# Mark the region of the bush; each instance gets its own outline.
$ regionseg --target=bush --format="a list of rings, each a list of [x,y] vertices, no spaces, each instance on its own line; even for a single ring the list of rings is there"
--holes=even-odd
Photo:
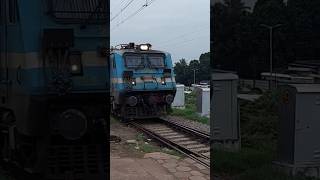
[[[187,94],[186,93],[185,109],[173,109],[170,115],[176,116],[180,116],[186,118],[186,119],[195,121],[206,124],[209,124],[209,118],[200,116],[196,111],[196,97],[195,93],[191,92],[193,93]]]
[[[278,123],[279,119],[278,117],[276,108],[277,104],[277,98],[275,93],[266,93],[254,102],[246,102],[240,101],[240,112],[241,128],[242,146],[256,149],[258,150],[263,149],[267,149],[271,151],[275,151],[276,146],[277,142],[278,130]]]
[[[248,148],[244,148],[239,152],[232,152],[218,151],[214,151],[213,155],[214,159],[214,171],[220,174],[224,174],[233,175],[240,174],[248,170],[249,169],[260,167],[266,164],[267,163],[271,162],[272,158],[272,156],[268,153]]]

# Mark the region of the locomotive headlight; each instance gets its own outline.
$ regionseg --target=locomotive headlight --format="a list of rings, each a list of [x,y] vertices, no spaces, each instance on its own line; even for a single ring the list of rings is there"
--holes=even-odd
[[[161,78],[161,83],[162,85],[166,85],[166,83],[165,78]]]
[[[81,53],[79,52],[71,52],[70,57],[69,55],[70,67],[71,74],[76,75],[81,75],[82,73],[82,68]]]
[[[130,83],[134,86],[136,85],[136,82],[134,80]]]
[[[141,44],[139,47],[141,51],[146,51],[151,49],[151,44]]]
[[[77,64],[73,64],[72,66],[71,64],[71,70],[72,72],[76,72],[79,71],[79,66]]]
[[[129,84],[130,82],[132,86],[135,86],[136,84],[136,79],[134,78],[130,78],[129,80]]]

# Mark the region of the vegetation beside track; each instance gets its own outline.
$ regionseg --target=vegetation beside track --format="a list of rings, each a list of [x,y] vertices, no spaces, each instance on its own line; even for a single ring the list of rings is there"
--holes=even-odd
[[[126,147],[130,149],[130,151],[134,151],[140,153],[144,153],[161,152],[179,157],[183,157],[184,156],[180,153],[174,150],[166,148],[167,147],[162,147],[157,143],[147,137],[142,133],[138,133],[135,138],[136,139],[132,139],[130,143],[126,142]],[[117,119],[111,116],[110,117],[110,124],[120,123],[121,122]],[[2,180],[1,177],[0,180]]]
[[[209,124],[209,118],[200,116],[197,112],[196,109],[196,96],[194,92],[185,95],[185,109],[180,109],[172,108],[172,112],[170,112],[170,115],[175,116],[179,116],[189,120],[196,121],[205,124]]]
[[[213,155],[214,159],[214,171],[221,176],[229,179],[242,180],[271,180],[310,180],[315,178],[299,177],[301,176],[294,177],[290,177],[276,169],[272,165],[272,161],[276,160],[277,151],[276,147],[278,134],[277,129],[279,119],[277,115],[277,93],[272,93],[268,92],[263,94],[264,95],[254,102],[250,102],[240,101],[240,111],[242,144],[242,148],[240,152],[228,152],[215,150]]]
[[[3,168],[2,170],[0,166],[0,180],[15,180],[7,175],[6,174],[3,170]]]
[[[174,150],[159,146],[160,145],[156,143],[150,139],[147,138],[143,133],[139,133],[136,138],[136,143],[130,144],[129,145],[129,146],[131,149],[145,153],[160,152],[161,152],[179,157],[183,157],[184,156],[180,153]]]

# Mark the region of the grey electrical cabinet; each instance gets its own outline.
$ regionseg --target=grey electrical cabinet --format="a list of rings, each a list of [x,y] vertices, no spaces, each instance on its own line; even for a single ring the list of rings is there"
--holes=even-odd
[[[209,117],[210,113],[210,88],[202,87],[196,87],[196,109],[198,113],[202,116],[204,116]]]
[[[185,106],[185,97],[184,90],[185,86],[182,84],[177,84],[176,87],[176,92],[173,103],[170,105],[174,108],[184,108]]]
[[[279,128],[279,142],[278,140],[279,161],[285,163],[296,165],[301,164],[320,163],[320,84],[292,84],[279,87],[279,115],[280,119]]]
[[[220,73],[212,73],[211,82],[212,93],[211,96],[211,125],[212,123],[211,130],[211,136],[214,141],[217,140],[217,141],[240,140],[240,127],[238,113],[237,91],[238,83],[238,76],[232,73]]]

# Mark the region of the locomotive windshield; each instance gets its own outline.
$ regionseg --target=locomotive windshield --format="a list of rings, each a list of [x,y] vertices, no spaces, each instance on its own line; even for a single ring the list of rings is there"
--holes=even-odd
[[[106,0],[47,0],[47,7],[49,14],[53,16],[55,20],[66,23],[104,23],[107,19],[107,5]]]
[[[125,64],[127,68],[164,68],[165,66],[165,62],[164,55],[162,54],[128,54],[126,55],[125,56]]]
[[[131,68],[143,68],[144,66],[144,61],[143,56],[139,55],[126,55],[125,58],[125,63],[126,67]]]
[[[159,54],[161,55],[157,55],[153,54],[154,55],[148,55],[148,61],[150,65],[151,68],[164,68],[165,64],[163,55]]]

